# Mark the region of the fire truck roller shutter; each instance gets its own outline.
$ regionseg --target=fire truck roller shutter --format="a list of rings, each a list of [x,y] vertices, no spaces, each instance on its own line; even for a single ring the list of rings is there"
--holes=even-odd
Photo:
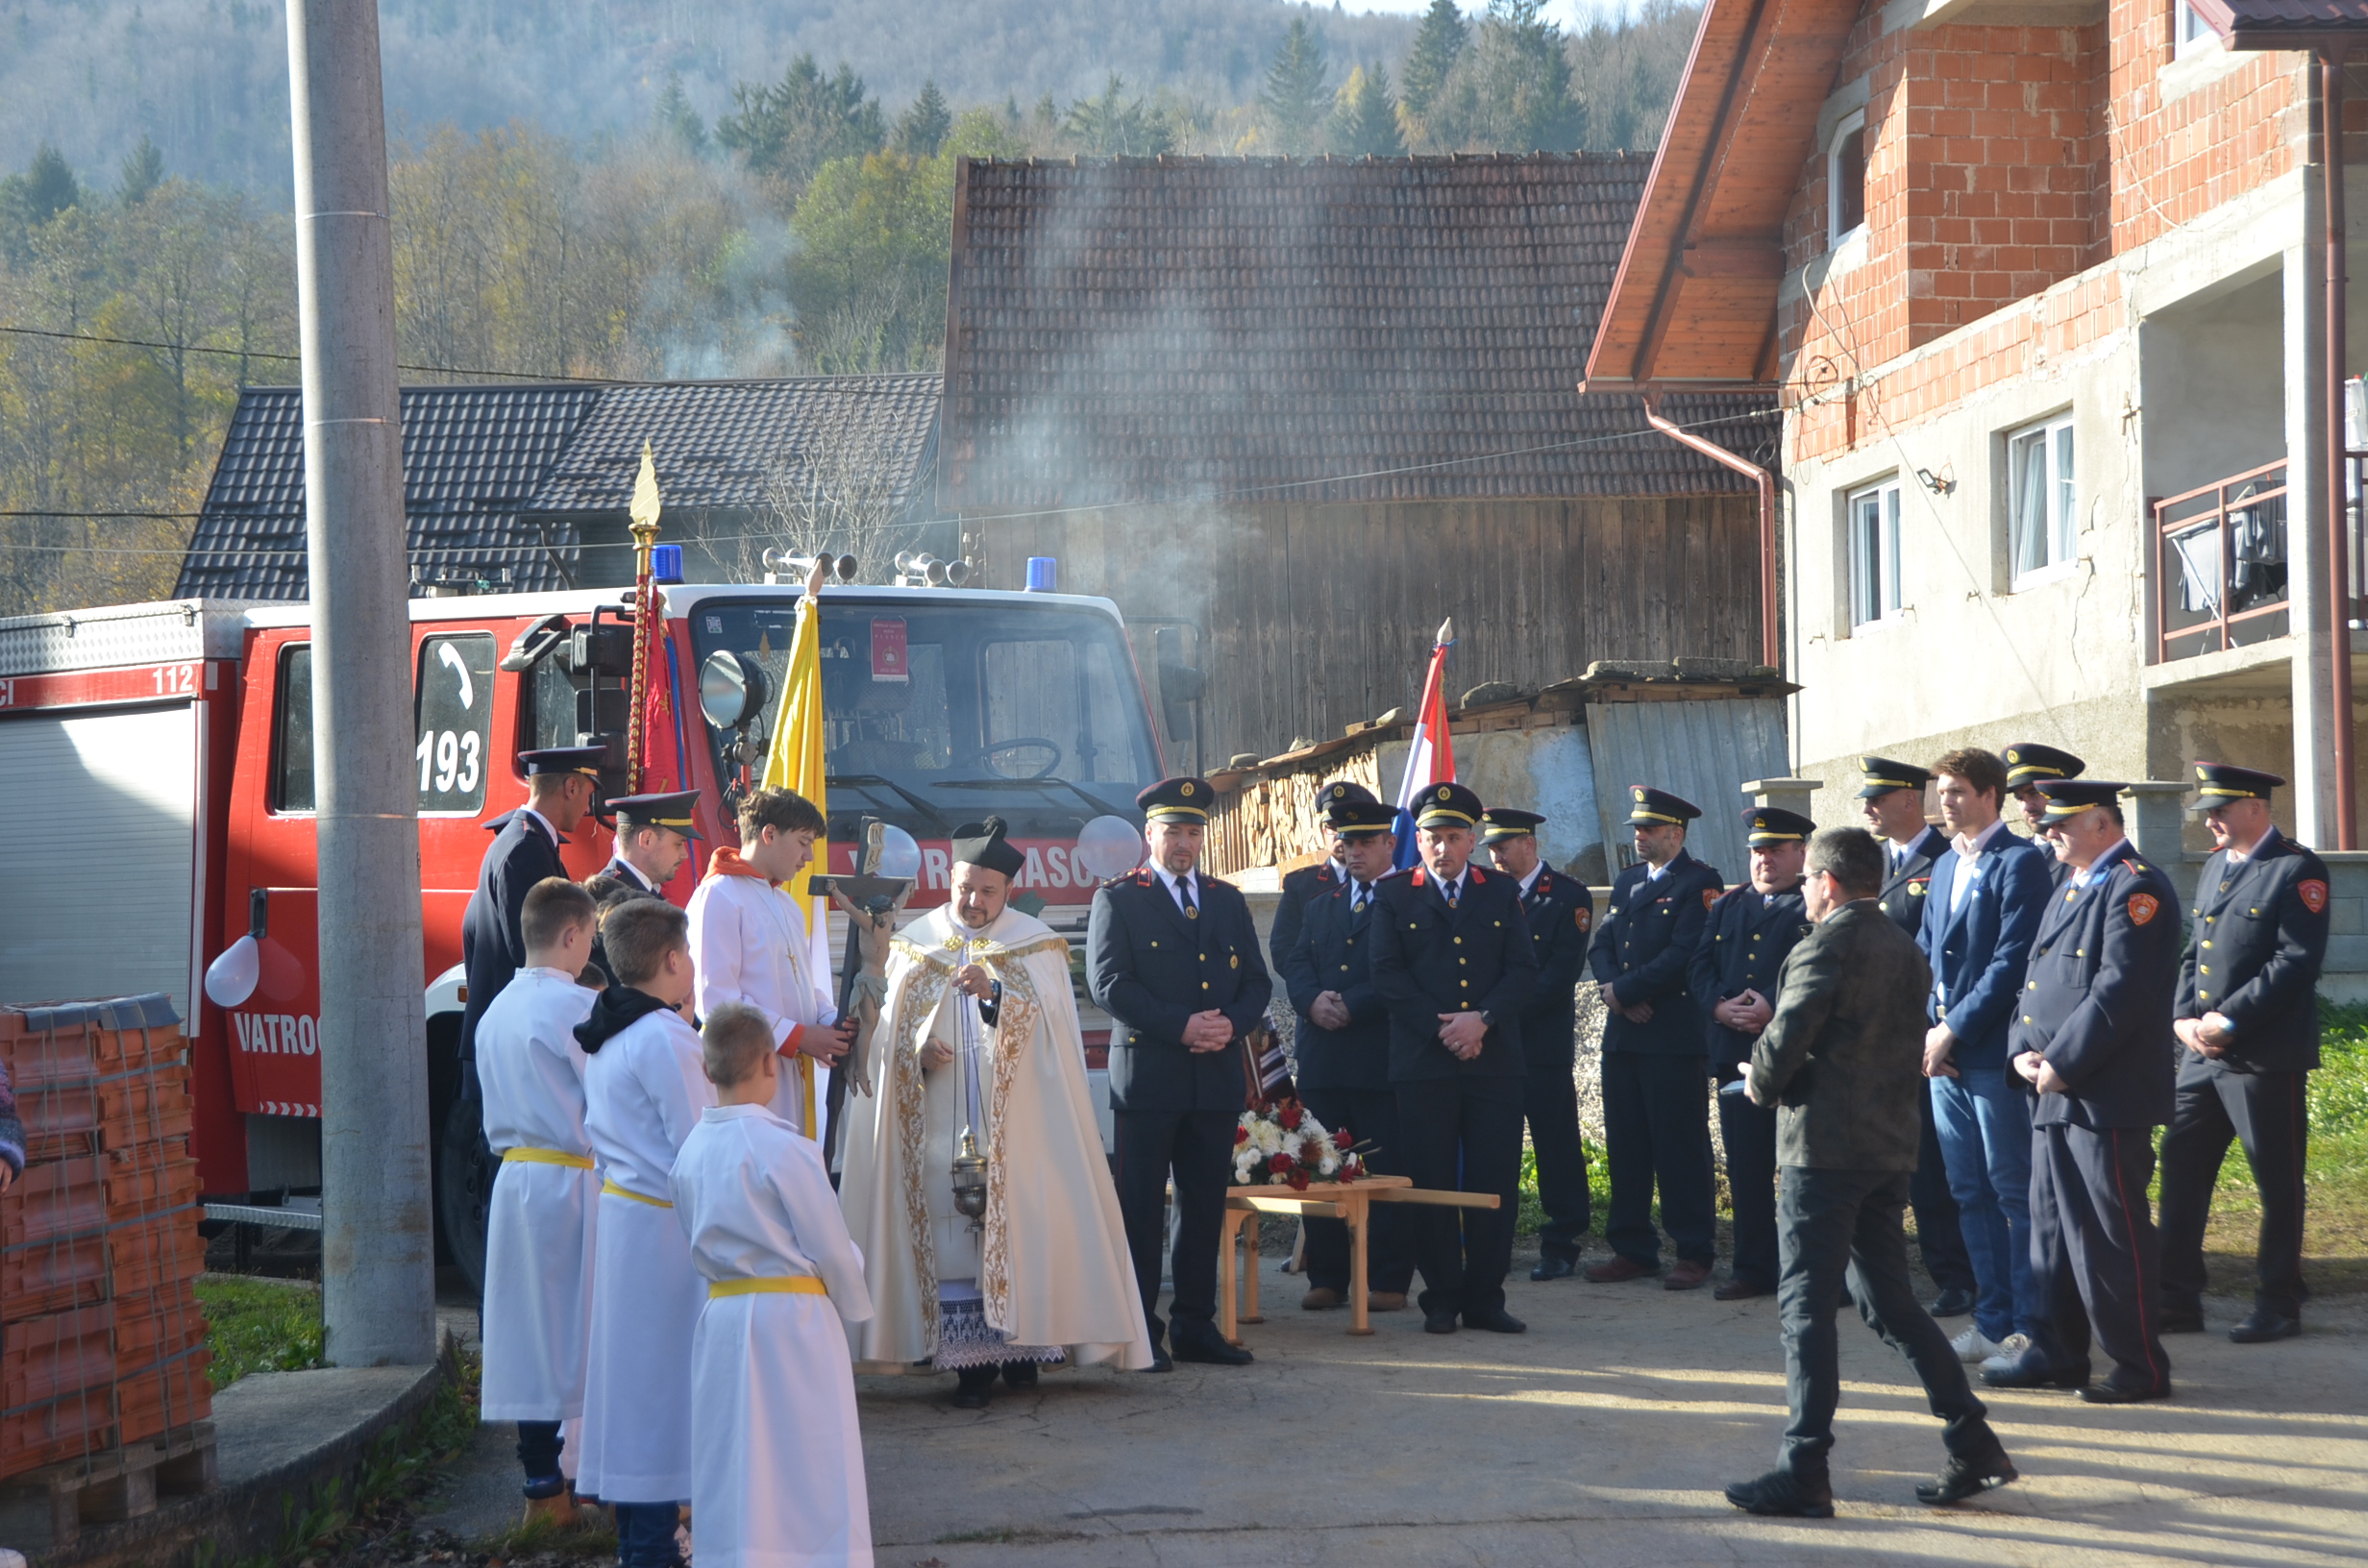
[[[197,773],[197,707],[181,702],[169,706],[70,715],[24,714],[0,721],[0,777],[9,780],[18,830],[11,835],[10,879],[20,894],[0,902],[0,1002],[20,1003],[164,992],[184,1019],[190,1017]]]

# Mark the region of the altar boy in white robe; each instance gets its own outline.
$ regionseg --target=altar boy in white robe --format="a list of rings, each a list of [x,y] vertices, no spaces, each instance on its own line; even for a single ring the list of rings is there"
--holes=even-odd
[[[602,1179],[579,1491],[615,1506],[622,1568],[678,1568],[677,1506],[692,1495],[690,1384],[692,1338],[705,1293],[674,1213],[670,1175],[678,1151],[714,1097],[703,1069],[700,1037],[678,1011],[693,992],[693,974],[684,912],[657,899],[630,899],[610,906],[600,931],[617,982],[602,992],[575,1035],[586,1052],[586,1130]]]
[[[693,1508],[699,1568],[797,1568],[873,1563],[866,1480],[846,1330],[874,1314],[860,1258],[850,1237],[818,1146],[769,1110],[782,1067],[765,1015],[743,1004],[725,1004],[704,1020],[703,1063],[720,1103],[706,1110],[678,1153],[671,1177],[676,1213],[706,1291],[693,1347]]]
[[[584,888],[560,876],[535,883],[521,903],[526,965],[487,1008],[478,1026],[476,1044],[485,1138],[502,1162],[490,1198],[482,1313],[481,1420],[516,1422],[529,1516],[572,1523],[574,1509],[562,1472],[562,1425],[582,1415],[598,1184],[585,1129],[584,1054],[573,1032],[592,1008],[596,993],[578,983],[597,932],[594,898]]]
[[[1113,1361],[1124,1369],[1149,1367],[1153,1358],[1117,1198],[1090,1097],[1064,937],[1007,903],[1025,858],[1005,841],[1004,823],[994,818],[954,830],[951,901],[907,925],[895,941],[886,976],[887,1000],[870,1048],[877,1092],[868,1101],[851,1092],[841,1194],[850,1228],[863,1250],[876,1316],[855,1335],[863,1370],[904,1370],[923,1360],[958,1374],[957,1408],[984,1409],[999,1372],[1012,1388],[1034,1387],[1040,1363]],[[982,1211],[974,1218],[956,1206],[953,1165],[966,1127],[984,1160]]]
[[[826,819],[812,803],[791,790],[764,788],[746,796],[738,805],[739,847],[719,846],[688,905],[698,1015],[707,1017],[730,1001],[752,1006],[764,1016],[788,1070],[779,1075],[773,1111],[810,1138],[820,1138],[825,1069],[835,1066],[848,1051],[853,1025],[838,1020],[826,943],[809,926],[804,908],[782,888],[806,868],[826,832]]]

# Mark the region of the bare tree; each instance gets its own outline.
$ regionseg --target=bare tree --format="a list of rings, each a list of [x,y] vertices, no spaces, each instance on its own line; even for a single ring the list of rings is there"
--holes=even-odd
[[[741,541],[739,547],[742,568],[753,575],[767,547],[806,557],[824,550],[856,556],[861,581],[886,581],[894,576],[894,555],[920,543],[922,525],[913,521],[893,430],[866,416],[859,396],[851,396],[766,465],[766,501],[755,532],[775,532],[776,538]]]

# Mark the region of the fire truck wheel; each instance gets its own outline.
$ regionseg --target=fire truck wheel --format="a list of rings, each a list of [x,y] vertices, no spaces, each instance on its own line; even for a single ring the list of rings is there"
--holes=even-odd
[[[464,1096],[455,1101],[446,1115],[440,1136],[438,1166],[438,1208],[447,1249],[473,1287],[481,1294],[485,1268],[487,1207],[497,1164],[482,1134],[481,1104]]]

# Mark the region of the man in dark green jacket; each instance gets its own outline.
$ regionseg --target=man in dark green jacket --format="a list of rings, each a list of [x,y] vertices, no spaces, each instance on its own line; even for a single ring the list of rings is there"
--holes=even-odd
[[[1839,1387],[1835,1311],[1844,1283],[1871,1327],[1912,1364],[1943,1427],[1948,1463],[1934,1481],[1916,1485],[1920,1502],[1952,1504],[2017,1477],[1946,1336],[1919,1303],[1910,1274],[1902,1219],[1921,1137],[1912,1098],[1919,1092],[1929,968],[1919,949],[1880,909],[1885,856],[1861,828],[1834,828],[1812,840],[1802,892],[1813,927],[1793,948],[1779,975],[1773,1016],[1755,1042],[1745,1083],[1754,1103],[1778,1106],[1780,1322],[1786,1352],[1790,1415],[1775,1470],[1727,1488],[1729,1502],[1755,1514],[1830,1517],[1834,1509],[1828,1464]]]

